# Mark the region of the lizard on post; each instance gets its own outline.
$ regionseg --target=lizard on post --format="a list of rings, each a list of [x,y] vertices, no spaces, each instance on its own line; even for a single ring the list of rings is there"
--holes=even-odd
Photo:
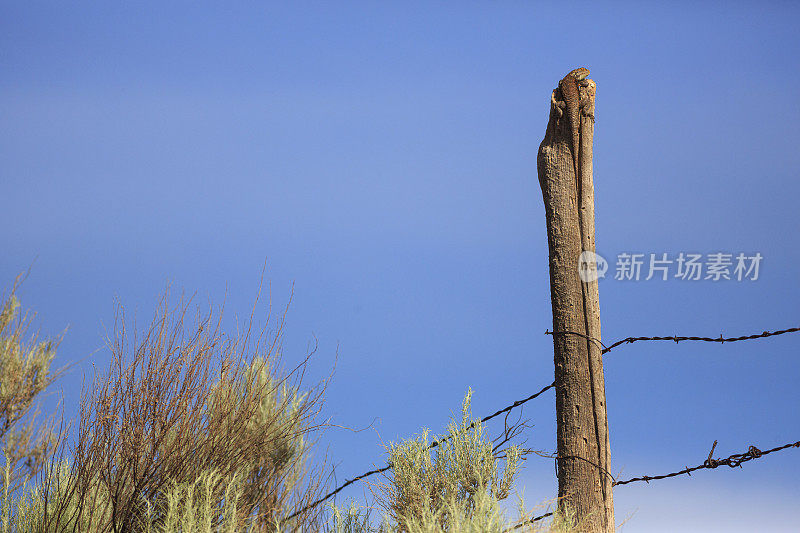
[[[544,202],[548,241],[551,299],[553,311],[553,330],[577,334],[562,336],[554,342],[555,390],[556,402],[559,497],[559,508],[572,510],[584,531],[614,533],[613,480],[610,476],[610,450],[602,352],[593,339],[601,339],[598,285],[597,279],[583,279],[581,257],[584,252],[595,252],[593,156],[594,125],[593,120],[597,85],[588,78],[589,69],[577,68],[562,78],[551,94],[551,110],[544,136],[537,154],[537,171]],[[570,166],[574,177],[570,183]]]
[[[579,204],[581,199],[581,189],[580,185],[581,181],[579,170],[579,162],[580,116],[582,109],[579,86],[587,86],[588,82],[586,79],[590,72],[588,69],[581,67],[571,71],[559,82],[559,86],[563,102],[556,102],[553,96],[553,102],[558,112],[560,117],[565,109],[570,128],[572,139],[571,150],[573,159],[576,184],[577,197]]]

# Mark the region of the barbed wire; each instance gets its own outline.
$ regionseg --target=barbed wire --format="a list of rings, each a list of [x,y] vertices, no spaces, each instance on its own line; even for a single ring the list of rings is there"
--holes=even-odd
[[[743,463],[760,458],[769,454],[794,447],[800,449],[800,441],[790,443],[763,451],[754,446],[750,446],[746,452],[738,454],[733,454],[723,459],[713,459],[713,452],[718,442],[715,440],[708,457],[703,464],[693,467],[687,467],[680,471],[654,476],[644,476],[613,482],[613,486],[623,485],[635,482],[644,481],[648,483],[653,480],[658,480],[683,475],[691,475],[691,472],[703,469],[713,469],[723,465],[733,468],[738,467]]]
[[[787,328],[789,329],[771,331],[765,331],[759,334],[746,335],[742,336],[725,338],[721,335],[717,337],[681,336],[675,336],[629,337],[615,342],[609,346],[605,346],[600,340],[582,333],[568,330],[552,332],[546,329],[545,334],[549,335],[566,334],[576,335],[597,343],[601,346],[603,355],[609,352],[613,349],[623,344],[629,344],[640,341],[673,341],[677,343],[684,341],[697,341],[723,343],[758,339],[790,333],[800,332],[800,327]]]
[[[724,465],[732,468],[739,467],[746,462],[763,457],[769,454],[791,448],[800,448],[800,441],[789,443],[763,451],[756,447],[751,445],[745,453],[733,454],[725,458],[719,459],[714,459],[713,454],[718,442],[719,441],[715,440],[710,451],[707,459],[700,465],[693,467],[687,467],[682,470],[666,474],[651,476],[647,475],[613,482],[611,486],[618,486],[643,481],[649,484],[650,481],[659,480],[682,475],[687,475],[691,476],[692,472],[704,469],[713,469]],[[510,531],[515,530],[553,515],[553,511],[525,521],[505,530],[504,533]]]
[[[721,334],[719,338],[690,336],[627,337],[606,347],[600,340],[579,332],[569,331],[554,331],[545,330],[545,335],[570,334],[580,336],[597,343],[601,346],[603,355],[623,344],[629,344],[640,341],[660,341],[669,340],[678,343],[684,341],[694,341],[717,342],[722,343],[756,339],[796,332],[800,332],[800,326],[787,329],[737,337],[723,338]],[[393,465],[389,463],[381,468],[372,470],[346,481],[341,485],[327,494],[288,516],[281,521],[287,521],[302,513],[313,508],[334,496],[350,485],[373,475],[385,472],[391,469]],[[518,400],[496,412],[482,418],[479,422],[484,423],[498,416],[524,404],[536,398],[556,385],[555,381],[525,399]],[[433,449],[453,436],[447,436],[440,439],[434,440],[427,449]],[[466,427],[465,431],[474,427],[479,421],[474,421]],[[614,482],[614,485],[630,483],[634,480],[627,480],[623,482]],[[537,518],[540,519],[550,515],[551,513]],[[662,479],[658,477],[651,479]],[[699,469],[695,468],[691,471]]]
[[[506,533],[526,526],[533,523],[544,519],[548,517],[553,516],[554,512],[549,512],[542,515],[537,516],[528,520],[524,521],[502,531]]]

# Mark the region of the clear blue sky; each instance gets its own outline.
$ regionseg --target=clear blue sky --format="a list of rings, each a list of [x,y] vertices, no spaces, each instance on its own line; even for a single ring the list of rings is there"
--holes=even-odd
[[[597,84],[595,171],[598,251],[611,260],[619,253],[762,253],[758,281],[601,281],[602,334],[607,342],[631,335],[738,335],[799,324],[797,170],[800,166],[799,9],[791,3],[688,4],[646,9],[639,4],[413,3],[227,3],[211,7],[188,2],[84,3],[3,2],[0,8],[0,186],[5,231],[0,232],[0,286],[9,287],[15,275],[36,262],[19,295],[46,335],[70,327],[58,355],[65,364],[102,348],[104,330],[113,323],[115,297],[146,321],[166,284],[225,305],[230,316],[248,314],[265,259],[274,302],[283,304],[296,286],[286,330],[285,359],[298,360],[314,336],[320,343],[310,379],[326,375],[339,355],[325,410],[340,425],[376,428],[358,434],[332,429],[323,440],[342,480],[384,462],[381,443],[444,427],[469,386],[474,387],[474,414],[482,416],[530,394],[552,380],[551,314],[543,206],[536,176],[536,151],[545,131],[551,89],[568,70],[585,64]],[[800,440],[798,336],[788,336],[731,345],[655,343],[625,346],[610,354],[605,365],[613,468],[625,477],[670,471],[701,463],[716,438],[720,455]],[[799,521],[800,451],[789,450],[732,471],[726,468],[646,485],[620,487],[615,493],[618,522],[635,513],[622,531],[745,531],[757,526],[789,531]],[[523,411],[535,426],[527,436],[530,447],[555,448],[554,398],[551,392]],[[552,461],[531,459],[520,477],[529,504],[551,498],[556,490]],[[69,415],[74,415],[83,377],[108,363],[108,351],[100,350],[60,382]],[[361,499],[361,486],[344,495]]]

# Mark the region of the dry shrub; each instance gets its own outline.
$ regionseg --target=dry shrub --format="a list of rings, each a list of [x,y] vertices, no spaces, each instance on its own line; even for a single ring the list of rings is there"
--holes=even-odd
[[[274,531],[277,521],[312,502],[321,489],[320,471],[309,468],[309,434],[322,427],[316,422],[326,382],[322,382],[301,395],[300,386],[311,351],[301,363],[283,377],[278,377],[285,311],[277,321],[276,331],[253,332],[253,313],[242,333],[228,338],[221,330],[221,309],[214,320],[213,311],[197,315],[196,326],[186,327],[188,301],[171,308],[167,292],[161,301],[152,324],[141,336],[127,334],[124,311],[119,308],[113,336],[109,341],[112,357],[108,375],[99,381],[82,398],[77,443],[71,451],[67,476],[46,475],[42,493],[46,500],[41,520],[45,530],[114,531],[164,531],[169,522],[177,487],[190,487],[202,478],[207,495],[198,514],[220,515],[211,522],[222,521],[223,510],[235,507],[239,525],[255,531]],[[310,510],[300,513],[291,523],[308,527],[317,522],[319,511]],[[235,493],[230,492],[230,482],[238,484]]]

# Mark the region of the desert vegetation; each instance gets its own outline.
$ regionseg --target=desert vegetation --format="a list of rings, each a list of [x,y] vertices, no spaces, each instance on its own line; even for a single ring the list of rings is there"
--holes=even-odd
[[[327,422],[321,418],[327,379],[307,387],[303,380],[313,349],[286,369],[282,355],[282,337],[286,310],[259,330],[254,326],[257,304],[235,336],[223,332],[222,309],[191,312],[191,299],[171,300],[168,290],[159,302],[153,320],[139,332],[120,306],[109,339],[110,363],[84,386],[79,412],[72,426],[53,415],[42,420],[36,401],[68,368],[52,368],[60,338],[43,340],[29,332],[32,316],[21,311],[16,282],[3,298],[0,319],[0,443],[4,455],[0,477],[0,532],[184,532],[295,531],[411,533],[457,531],[501,533],[532,516],[520,507],[518,520],[508,519],[500,502],[509,498],[526,453],[521,447],[494,443],[470,413],[471,389],[439,444],[432,448],[429,433],[386,446],[391,468],[382,481],[369,484],[375,506],[313,504],[328,486],[325,462],[313,453]],[[546,530],[569,531],[570,523],[562,517],[551,522]],[[532,531],[535,525],[529,524],[516,531]]]

